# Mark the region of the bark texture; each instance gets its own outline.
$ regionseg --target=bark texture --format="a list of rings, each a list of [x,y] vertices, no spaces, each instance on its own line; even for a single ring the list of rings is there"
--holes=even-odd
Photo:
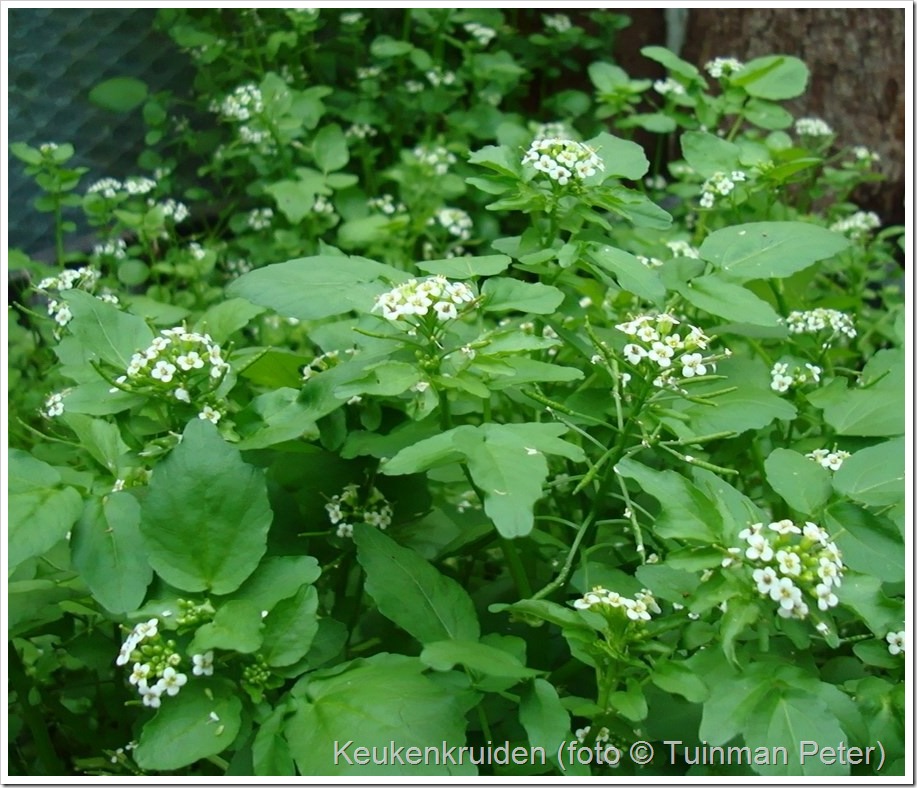
[[[881,154],[880,168],[889,180],[882,184],[866,186],[855,196],[862,205],[878,212],[887,223],[904,221],[906,83],[905,78],[905,9],[866,8],[814,8],[690,9],[682,58],[700,66],[718,56],[732,56],[744,61],[768,54],[785,54],[799,56],[811,70],[810,82],[805,95],[783,105],[796,116],[821,117],[835,130],[841,145],[863,144]]]

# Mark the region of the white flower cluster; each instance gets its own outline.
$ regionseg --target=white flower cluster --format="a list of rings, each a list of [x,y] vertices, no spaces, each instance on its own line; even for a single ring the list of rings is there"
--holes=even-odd
[[[733,171],[728,175],[724,172],[716,172],[712,176],[705,180],[701,187],[701,191],[700,206],[704,208],[712,208],[716,200],[717,196],[726,196],[734,190],[736,183],[745,182],[747,175],[741,171]]]
[[[601,727],[598,732],[595,740],[597,744],[603,744],[609,741],[611,735],[609,729],[606,727]],[[591,726],[588,725],[578,729],[574,732],[579,744],[583,744],[591,730]]]
[[[220,346],[207,334],[188,331],[183,327],[163,329],[146,350],[134,353],[124,375],[119,376],[114,382],[119,385],[109,390],[113,393],[121,388],[146,393],[151,392],[164,393],[181,402],[194,405],[193,399],[197,399],[200,407],[198,418],[218,423],[223,414],[213,404],[210,392],[222,380],[229,369],[229,364],[222,358]]]
[[[794,311],[789,314],[785,321],[790,334],[815,334],[830,328],[834,332],[843,334],[850,338],[855,338],[857,334],[853,324],[853,319],[847,314],[837,310],[825,308],[818,308],[807,311]]]
[[[373,79],[381,75],[382,71],[380,67],[376,66],[370,66],[368,67],[358,67],[356,70],[356,75],[359,80],[364,80]]]
[[[617,329],[633,339],[623,347],[624,358],[637,368],[647,362],[655,366],[654,372],[659,372],[653,382],[658,387],[668,386],[677,387],[675,376],[676,370],[680,371],[680,378],[696,378],[715,371],[715,360],[721,356],[705,356],[699,352],[707,349],[710,339],[698,327],[686,326],[688,330],[684,338],[679,331],[672,331],[681,322],[669,313],[656,315],[640,315],[628,322],[616,325]]]
[[[835,447],[833,451],[829,451],[826,449],[816,449],[805,455],[809,459],[813,460],[827,470],[836,471],[840,469],[844,461],[851,456],[849,452],[839,450]]]
[[[101,273],[96,269],[89,266],[84,266],[76,269],[64,269],[59,275],[44,278],[36,285],[36,289],[48,297],[47,309],[48,315],[56,322],[55,337],[59,330],[68,324],[72,318],[72,313],[67,303],[60,298],[60,293],[68,290],[79,289],[93,293]],[[119,305],[119,299],[111,293],[104,292],[95,296],[101,300],[115,305]]]
[[[218,104],[215,100],[210,107],[211,111],[219,113],[226,120],[243,122],[251,119],[253,115],[257,115],[264,111],[264,103],[261,91],[254,83],[248,83],[237,87]]]
[[[796,362],[782,361],[774,364],[771,370],[771,389],[779,393],[784,393],[794,386],[804,385],[808,383],[820,383],[822,371],[821,367],[808,363],[802,365]]]
[[[466,32],[474,38],[481,47],[486,47],[494,37],[498,34],[493,28],[473,22],[470,22],[463,25]]]
[[[354,523],[363,522],[384,531],[391,523],[393,511],[391,506],[380,491],[372,486],[365,500],[361,500],[358,486],[352,483],[345,486],[341,494],[333,496],[325,506],[330,522],[337,527],[336,535],[341,538],[352,538]]]
[[[661,611],[651,591],[644,589],[637,593],[633,599],[622,596],[601,586],[595,586],[581,598],[574,601],[572,606],[583,611],[593,608],[599,608],[599,612],[609,612],[616,609],[621,609],[627,618],[634,621],[650,621],[652,613],[659,614]]]
[[[100,193],[104,198],[112,199],[116,197],[122,188],[121,182],[113,178],[105,177],[95,182],[88,187],[86,193],[91,194]]]
[[[570,18],[564,14],[554,14],[550,15],[546,14],[541,16],[545,27],[558,33],[563,33],[569,30],[572,26]]]
[[[877,162],[880,160],[880,155],[864,146],[854,146],[850,151],[858,162],[870,163]]]
[[[374,137],[378,135],[378,130],[368,124],[354,123],[345,130],[345,137],[353,139],[358,139],[363,140]]]
[[[249,212],[247,218],[247,223],[250,229],[258,231],[270,228],[274,214],[272,208],[267,207],[263,208],[256,208]]]
[[[252,270],[253,266],[250,261],[243,259],[228,259],[223,262],[223,268],[227,278],[234,278],[239,276]]]
[[[833,231],[842,233],[851,238],[856,239],[864,236],[873,230],[881,227],[881,221],[876,213],[872,212],[868,212],[858,211],[850,216],[839,220],[833,223],[829,229]]]
[[[302,368],[301,372],[303,381],[307,381],[313,377],[315,373],[327,371],[341,363],[340,351],[336,350],[330,350],[314,358]],[[348,355],[354,355],[357,351],[350,347],[343,352]]]
[[[429,220],[429,224],[438,223],[452,235],[463,241],[468,240],[471,236],[471,231],[473,227],[473,223],[469,214],[462,209],[445,207],[437,211],[434,217]]]
[[[349,26],[358,24],[363,18],[363,14],[358,11],[341,13],[340,19],[341,23]]]
[[[238,131],[239,139],[244,143],[255,146],[263,146],[273,141],[268,131],[255,129],[248,125],[244,124],[239,126]]]
[[[367,200],[367,205],[370,209],[378,211],[386,215],[402,214],[407,212],[406,206],[400,201],[396,203],[392,195],[385,193],[377,197],[372,197]]]
[[[127,246],[125,241],[120,238],[116,238],[94,245],[92,252],[93,257],[110,257],[117,260],[125,259],[127,256]]]
[[[135,626],[123,643],[116,661],[117,666],[124,666],[133,661],[129,682],[136,687],[144,705],[153,708],[160,708],[162,696],[175,696],[187,682],[187,676],[176,669],[181,664],[181,657],[174,649],[174,641],[164,641],[158,630],[159,622],[155,617]],[[209,674],[203,667],[206,655],[195,655],[194,674],[199,675],[212,675],[212,652],[209,652]]]
[[[642,255],[636,255],[637,259],[645,266],[649,268],[655,268],[662,267],[664,263],[657,258],[653,257],[649,257]]]
[[[413,316],[423,317],[432,314],[438,321],[445,322],[459,317],[459,309],[475,301],[476,295],[464,282],[450,282],[443,274],[420,280],[412,279],[377,297],[373,310],[381,309],[384,318],[393,322]]]
[[[794,128],[797,134],[801,136],[814,137],[827,137],[834,134],[833,129],[823,120],[816,118],[801,118],[795,121]]]
[[[674,256],[672,257],[682,257],[694,259],[700,259],[699,250],[687,242],[682,240],[674,240],[665,243]]]
[[[683,85],[670,77],[663,80],[657,80],[653,83],[653,87],[656,92],[664,96],[669,94],[678,95],[685,95],[685,89]]]
[[[412,153],[418,160],[422,164],[432,169],[435,174],[440,175],[445,175],[448,171],[450,166],[458,161],[455,156],[443,146],[433,146],[419,145],[413,149]]]
[[[164,216],[171,219],[175,224],[179,224],[185,220],[190,216],[190,212],[185,204],[170,198],[162,202],[157,203],[151,199],[148,203],[149,207],[158,206],[162,211]]]
[[[552,137],[534,140],[522,160],[523,165],[531,163],[536,170],[546,174],[560,185],[566,185],[573,178],[584,179],[606,168],[594,149],[574,140]]]
[[[47,142],[39,145],[39,152],[43,155],[50,155],[54,151],[58,149],[58,144],[53,142]]]
[[[530,123],[529,127],[533,134],[533,139],[538,140],[542,139],[555,138],[573,139],[576,134],[568,125],[561,121],[551,121],[543,123]]]
[[[425,87],[423,83],[416,80],[409,79],[404,82],[405,89],[408,93],[415,94],[420,93],[424,91]]]
[[[128,194],[133,195],[144,195],[154,190],[157,185],[156,181],[147,177],[141,176],[130,176],[125,180],[124,187]]]
[[[64,410],[63,397],[63,392],[51,393],[46,399],[41,413],[44,417],[49,419],[57,417],[63,414]]]
[[[806,597],[816,602],[819,610],[826,611],[839,604],[835,591],[840,587],[844,569],[841,552],[831,540],[825,529],[809,521],[801,528],[789,519],[767,524],[755,523],[744,529],[738,535],[746,544],[744,555],[756,567],[752,573],[758,592],[778,603],[778,614],[782,617],[804,619],[809,613]]]
[[[315,213],[321,215],[329,215],[333,214],[335,210],[333,204],[328,199],[328,198],[322,195],[317,195],[313,203],[312,210]]]
[[[730,76],[740,71],[744,68],[744,63],[734,58],[726,58],[718,57],[713,60],[706,63],[704,68],[710,76],[717,79]]]
[[[899,630],[901,631],[887,633],[886,638],[889,653],[893,656],[904,653],[906,649],[906,634],[905,630]]]
[[[437,69],[430,69],[424,73],[428,81],[433,87],[445,86],[449,86],[454,84],[456,80],[456,76],[453,71]]]

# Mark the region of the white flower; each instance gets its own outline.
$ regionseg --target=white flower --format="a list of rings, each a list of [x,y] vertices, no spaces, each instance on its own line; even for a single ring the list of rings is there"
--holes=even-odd
[[[653,341],[650,351],[646,354],[648,358],[656,362],[663,369],[671,366],[671,359],[674,355],[674,350],[663,342]]]
[[[134,662],[133,669],[128,681],[133,685],[140,686],[146,686],[146,681],[151,671],[151,667],[149,664]]]
[[[784,577],[775,582],[770,591],[770,595],[771,599],[779,603],[781,608],[788,611],[793,611],[802,601],[800,589],[795,585],[789,577]]]
[[[48,418],[53,418],[62,415],[64,411],[63,397],[61,393],[53,393],[46,399],[43,414]]]
[[[191,400],[188,390],[180,386],[173,391],[174,397],[178,400],[190,404]]]
[[[632,343],[624,345],[623,351],[628,362],[635,365],[640,363],[643,357],[647,355],[646,351],[639,345]]]
[[[771,530],[781,535],[797,534],[801,534],[801,529],[790,520],[785,519],[780,521],[770,523],[768,527]]]
[[[142,702],[145,707],[158,708],[161,706],[161,695],[163,691],[161,681],[151,687],[146,686],[138,688],[142,697]]]
[[[886,640],[888,644],[888,650],[890,654],[894,656],[905,651],[906,642],[905,629],[897,632],[889,632],[886,636]]]
[[[563,33],[569,30],[572,26],[570,19],[566,14],[556,14],[548,15],[546,14],[541,16],[546,27],[559,33]]]
[[[696,376],[702,376],[706,374],[706,367],[703,363],[703,357],[698,353],[686,354],[681,357],[680,362],[682,365],[682,377],[688,378]]]
[[[197,352],[192,350],[184,354],[179,355],[176,359],[176,363],[185,371],[189,371],[193,369],[201,369],[204,365],[204,361]]]
[[[764,595],[769,595],[774,585],[779,579],[775,571],[769,567],[755,569],[752,574],[753,578],[756,583],[758,592]]]
[[[556,138],[541,138],[533,141],[522,159],[522,164],[532,164],[535,170],[543,173],[560,185],[566,185],[574,176],[581,180],[605,169],[604,163],[598,156],[596,151],[582,143],[570,139]]]
[[[164,668],[161,678],[157,685],[162,685],[162,690],[159,692],[164,692],[171,696],[177,695],[182,687],[187,683],[187,675],[177,672],[172,666]]]
[[[760,534],[752,534],[747,537],[747,541],[748,547],[745,552],[747,558],[754,560],[771,561],[774,555],[772,547],[766,537]]]
[[[209,405],[204,405],[202,409],[199,413],[198,418],[202,420],[207,420],[216,425],[220,420],[222,416],[220,412]]]
[[[797,553],[779,549],[776,553],[776,557],[780,570],[784,575],[791,576],[797,576],[801,573],[802,569],[801,559]]]
[[[839,600],[833,592],[830,584],[821,583],[816,585],[815,591],[818,601],[818,606],[820,610],[825,611],[837,605]]]
[[[213,664],[213,660],[214,656],[213,651],[208,651],[202,654],[196,654],[192,655],[192,660],[193,666],[192,671],[193,675],[200,676],[212,676],[214,671]]]
[[[667,78],[664,80],[656,80],[653,84],[654,90],[662,95],[666,95],[670,93],[674,95],[682,95],[686,92],[684,88],[679,82],[671,78]]]
[[[171,381],[176,370],[175,365],[163,360],[159,360],[150,373],[151,377],[159,380],[164,383],[167,383]]]

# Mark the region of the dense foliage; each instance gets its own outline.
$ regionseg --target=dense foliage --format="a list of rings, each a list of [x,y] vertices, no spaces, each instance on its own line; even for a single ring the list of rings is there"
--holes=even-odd
[[[806,64],[786,55],[692,65],[659,46],[642,50],[668,77],[634,80],[611,60],[614,38],[629,20],[602,10],[569,17],[523,10],[166,10],[157,24],[196,65],[190,95],[152,94],[137,80],[115,79],[93,90],[93,100],[116,111],[141,110],[148,129],[137,175],[121,180],[73,166],[74,147],[61,141],[10,146],[44,192],[35,207],[50,214],[58,255],[54,269],[12,250],[10,260],[32,283],[9,316],[9,648],[11,769],[23,774],[445,775],[883,775],[904,773],[904,309],[898,262],[901,233],[851,202],[858,186],[877,179],[874,154],[813,118],[794,118],[781,104],[806,90]],[[91,252],[67,243],[80,220],[99,237]]]

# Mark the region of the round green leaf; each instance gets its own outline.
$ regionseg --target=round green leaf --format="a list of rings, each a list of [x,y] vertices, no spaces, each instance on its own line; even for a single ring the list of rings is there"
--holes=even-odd
[[[145,724],[138,745],[132,754],[139,767],[146,770],[167,771],[187,766],[201,759],[218,754],[232,744],[240,728],[242,704],[233,686],[227,682],[191,677],[185,687],[175,697],[165,696],[155,717]]]
[[[148,90],[146,83],[138,79],[130,77],[117,77],[103,82],[95,86],[89,93],[89,100],[98,106],[111,111],[121,113],[130,111],[137,107],[147,98]]]

